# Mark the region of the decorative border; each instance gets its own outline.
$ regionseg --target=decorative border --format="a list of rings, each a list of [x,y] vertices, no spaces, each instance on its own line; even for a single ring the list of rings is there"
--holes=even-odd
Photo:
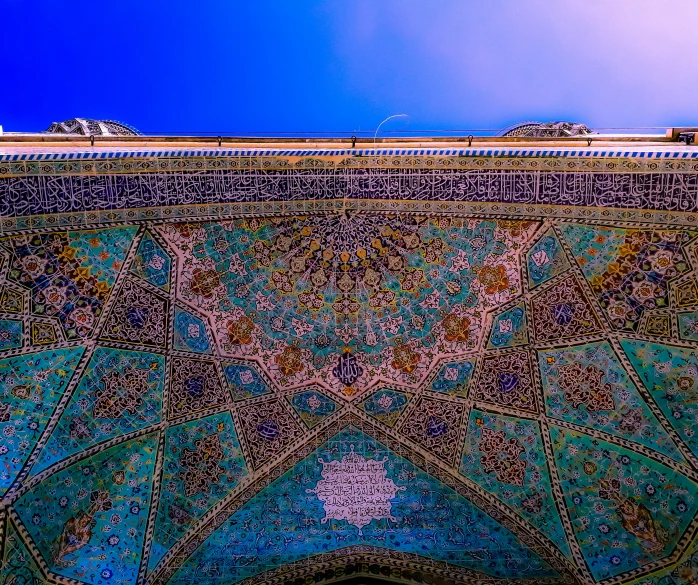
[[[394,166],[393,160],[419,158],[424,161],[442,159],[463,158],[477,160],[486,157],[543,159],[566,158],[606,158],[625,161],[637,159],[643,160],[687,160],[698,159],[698,151],[667,142],[665,146],[649,146],[642,149],[631,150],[608,147],[599,149],[588,147],[545,148],[541,147],[517,148],[494,147],[488,148],[423,148],[419,147],[393,148],[383,146],[379,148],[331,148],[323,147],[303,149],[257,148],[169,149],[158,147],[142,150],[136,148],[87,150],[79,150],[85,146],[60,143],[42,143],[38,148],[57,148],[57,151],[41,152],[0,152],[0,162],[85,161],[120,159],[131,161],[143,159],[246,159],[265,158],[273,165],[286,166],[301,159],[350,159],[356,157],[366,157],[376,165],[385,165],[387,159],[391,160],[390,167]],[[38,149],[27,142],[27,146],[13,146],[8,149]]]
[[[418,555],[369,546],[357,545],[318,555],[273,569],[256,576],[240,581],[237,585],[278,585],[302,581],[305,585],[307,577],[312,577],[314,582],[330,582],[353,575],[380,575],[405,582],[425,583],[423,572],[441,579],[441,585],[454,585],[459,582],[468,585],[500,585],[531,584],[529,579],[501,579],[490,577],[472,570],[454,571],[453,566],[445,562],[432,560]],[[569,585],[569,582],[553,578],[536,579],[536,585]],[[353,570],[346,572],[351,565]]]
[[[480,216],[507,219],[515,218],[541,220],[546,219],[579,220],[589,223],[607,223],[660,224],[668,227],[685,228],[695,228],[698,223],[698,212],[668,211],[595,207],[585,206],[534,204],[511,202],[373,200],[374,199],[352,200],[335,199],[322,201],[301,200],[297,201],[216,204],[176,205],[164,207],[121,209],[0,218],[0,235],[11,235],[29,230],[100,227],[118,223],[138,223],[146,221],[154,225],[176,221],[217,221],[223,219],[293,215],[333,214],[350,212],[369,213],[408,213],[424,215]]]
[[[374,168],[369,158],[355,157],[347,160],[354,166],[335,165],[334,161],[310,159],[279,169],[265,165],[265,159],[218,159],[145,160],[136,164],[124,163],[119,169],[116,162],[38,163],[9,163],[10,167],[0,165],[0,218],[96,212],[120,212],[145,208],[153,210],[150,218],[158,218],[158,207],[269,203],[276,202],[354,200],[456,202],[602,207],[698,213],[698,162],[663,162],[671,168],[643,168],[632,162],[633,168],[616,168],[618,163],[602,159],[582,160],[584,168],[576,168],[578,158],[566,163],[561,159],[478,159],[474,169],[467,169],[467,159],[436,159],[443,164],[428,165],[429,159],[411,158],[385,162],[387,168]],[[13,164],[21,176],[11,173]],[[11,223],[1,229],[14,229]]]

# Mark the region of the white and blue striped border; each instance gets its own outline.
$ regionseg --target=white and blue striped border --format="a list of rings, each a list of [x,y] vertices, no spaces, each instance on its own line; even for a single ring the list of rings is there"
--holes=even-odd
[[[628,158],[651,159],[698,159],[698,148],[689,150],[653,150],[631,151],[579,149],[569,150],[518,149],[467,149],[357,149],[323,150],[316,149],[298,150],[241,149],[189,150],[102,151],[92,152],[61,152],[0,154],[0,162],[84,160],[133,159],[181,157],[336,157],[361,156],[444,156],[489,157],[558,158]]]

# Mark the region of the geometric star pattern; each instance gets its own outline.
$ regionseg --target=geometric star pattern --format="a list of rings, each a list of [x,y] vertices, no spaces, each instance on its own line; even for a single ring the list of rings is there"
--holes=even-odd
[[[467,213],[272,213],[219,211],[200,220],[160,218],[66,227],[63,231],[27,228],[0,238],[0,487],[4,493],[2,575],[6,582],[177,585],[279,584],[328,581],[375,566],[408,583],[433,572],[445,583],[640,583],[674,585],[692,577],[697,560],[698,466],[698,297],[692,293],[698,272],[698,232],[647,222],[561,221],[539,214],[490,214],[469,207]]]

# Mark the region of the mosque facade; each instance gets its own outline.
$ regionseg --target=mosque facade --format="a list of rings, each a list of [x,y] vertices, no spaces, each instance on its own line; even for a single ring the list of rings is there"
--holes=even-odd
[[[698,580],[698,150],[690,132],[638,138],[595,135],[581,125],[526,126],[499,138],[370,141],[258,141],[140,136],[129,126],[81,119],[53,125],[45,135],[0,135],[0,472],[2,543],[0,582],[5,584],[134,585],[306,585],[362,576],[398,583],[505,585],[685,585]]]

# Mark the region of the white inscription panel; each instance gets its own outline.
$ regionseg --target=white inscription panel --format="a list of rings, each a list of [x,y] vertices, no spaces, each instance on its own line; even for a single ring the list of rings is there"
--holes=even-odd
[[[381,460],[369,460],[354,452],[354,445],[350,445],[351,452],[341,459],[325,462],[320,457],[317,461],[323,465],[322,476],[314,489],[308,489],[306,493],[314,493],[323,503],[325,514],[322,524],[331,519],[344,520],[360,529],[358,534],[362,534],[362,528],[375,519],[384,519],[397,520],[391,515],[392,501],[398,491],[407,489],[395,484],[387,475],[385,464],[387,457]]]

